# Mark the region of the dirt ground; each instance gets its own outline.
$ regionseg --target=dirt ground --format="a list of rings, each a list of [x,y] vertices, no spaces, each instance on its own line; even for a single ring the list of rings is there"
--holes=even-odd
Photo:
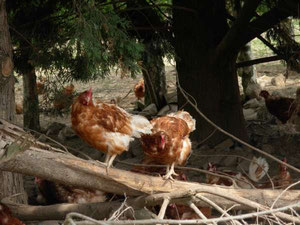
[[[280,159],[287,158],[287,161],[298,168],[300,168],[300,148],[299,150],[300,139],[300,135],[294,135],[286,134],[279,129],[277,125],[271,124],[265,124],[261,122],[253,121],[247,121],[247,127],[252,144],[270,154]],[[141,74],[134,79],[128,77],[120,79],[120,76],[114,74],[105,79],[101,79],[90,83],[73,83],[77,92],[81,92],[92,87],[94,93],[94,97],[109,103],[111,99],[127,97],[120,102],[120,106],[130,111],[135,107],[136,99],[132,90],[134,85],[141,77]],[[196,152],[190,158],[187,166],[196,167],[205,169],[205,165],[210,161],[224,163],[224,166],[232,167],[236,158],[231,155],[243,156],[251,159],[253,155],[260,156],[259,154],[249,151],[245,151],[239,144],[235,143],[220,149],[209,149],[203,146],[193,151]],[[289,72],[289,76],[284,86],[275,86],[271,84],[271,79],[286,72],[285,66],[279,62],[262,64],[256,66],[258,78],[258,82],[261,84],[262,88],[270,91],[279,90],[282,96],[295,97],[296,90],[300,85],[300,75],[293,72]],[[75,139],[65,140],[62,144],[79,149],[86,149],[85,153],[89,154],[92,158],[103,159],[101,154],[88,146],[81,139],[77,138]],[[69,114],[62,117],[52,117],[41,115],[40,119],[42,128],[46,130],[48,126],[54,122],[62,123],[70,127],[71,123]],[[176,77],[176,71],[174,66],[168,65],[166,69],[168,92],[172,92],[176,91],[175,83]],[[129,162],[138,163],[140,158],[134,153],[127,153],[118,158]],[[22,81],[16,84],[16,102],[22,102]],[[270,175],[276,175],[278,172],[278,163],[268,159],[270,166]],[[198,178],[198,175],[191,173],[191,179],[202,182],[204,177]],[[300,174],[290,171],[295,180],[299,180]],[[22,115],[18,115],[18,124],[22,127]],[[54,134],[53,138],[59,141]],[[141,150],[135,150],[133,146],[133,152]],[[240,77],[238,82],[242,83]],[[224,154],[229,156],[224,158]],[[241,92],[242,94],[242,88],[240,84]]]

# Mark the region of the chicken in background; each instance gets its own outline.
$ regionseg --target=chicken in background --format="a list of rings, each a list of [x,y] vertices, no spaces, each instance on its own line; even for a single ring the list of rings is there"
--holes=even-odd
[[[240,172],[224,170],[225,171],[217,171],[217,167],[216,165],[212,163],[208,163],[208,171],[214,173],[216,173],[222,175],[231,177],[232,179],[229,178],[222,177],[216,176],[210,174],[206,174],[206,183],[211,184],[215,184],[219,185],[230,186],[234,185],[232,178],[238,187],[247,189],[256,187],[258,185],[257,182],[263,178],[266,174],[268,172],[269,166],[267,162],[263,157],[258,157],[260,158],[253,157],[253,158],[249,166],[249,170],[248,174],[243,174]]]
[[[271,114],[281,121],[282,124],[287,124],[285,123],[289,120],[293,113],[296,107],[295,100],[296,99],[291,98],[283,97],[275,95],[270,95],[268,91],[264,90],[260,91],[260,96],[264,98],[265,100],[266,107],[270,114]]]
[[[279,163],[279,172],[278,176],[275,177],[274,182],[276,187],[283,189],[287,187],[293,183],[293,181],[289,171],[288,170],[287,166],[283,164]],[[288,159],[284,158],[283,160],[286,164],[287,160]]]
[[[38,188],[39,193],[37,198],[37,202],[41,203],[45,203],[46,205],[64,203],[81,203],[102,202],[106,202],[106,195],[104,192],[97,190],[91,190],[82,188],[78,188],[57,183],[36,177],[35,182]]]
[[[40,80],[36,82],[37,94],[40,95],[44,94],[45,92],[45,82],[47,78],[43,76],[38,79]]]
[[[1,203],[0,204],[0,225],[26,225],[18,219],[14,217],[13,216],[11,211],[5,204]]]
[[[175,165],[184,165],[191,152],[191,142],[189,138],[189,133],[195,130],[195,121],[188,112],[182,111],[178,111],[178,112],[166,115],[166,116],[156,118],[150,121],[153,126],[152,133],[143,135],[142,134],[141,143],[143,150],[147,157],[151,158],[158,163],[162,164],[167,165],[167,174],[162,178],[167,179],[173,179],[171,175],[176,175],[174,168]]]
[[[137,99],[140,100],[144,97],[145,93],[145,87],[144,80],[142,77],[142,79],[138,81],[139,82],[135,84],[134,89],[134,93]]]
[[[17,115],[22,114],[23,114],[23,104],[21,103],[16,103],[16,114],[19,114]]]
[[[63,90],[56,94],[55,99],[54,97],[53,104],[54,108],[58,110],[59,111],[69,108],[72,104],[73,99],[74,95],[74,86],[75,85],[71,84],[64,87]]]
[[[142,134],[150,134],[151,132],[152,126],[148,120],[144,117],[139,115],[132,115],[128,113],[123,109],[113,104],[108,104],[100,102],[94,103],[92,99],[92,89],[90,89],[82,93],[77,97],[72,106],[71,116],[72,126],[75,132],[85,141],[90,145],[100,151],[106,153],[105,163],[106,165],[107,171],[112,164],[115,157],[125,151],[128,151],[129,144],[133,139],[133,137],[140,138]]]
[[[278,164],[279,170],[278,175],[272,177],[272,181],[275,189],[284,189],[286,188],[293,183],[293,180],[288,169],[286,165],[280,163]],[[273,188],[272,184],[270,181],[266,183],[259,186],[261,188]],[[287,161],[285,157],[282,161],[286,163]]]

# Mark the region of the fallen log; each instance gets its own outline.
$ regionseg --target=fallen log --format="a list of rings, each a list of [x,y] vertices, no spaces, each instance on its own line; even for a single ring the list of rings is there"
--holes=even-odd
[[[199,206],[205,207],[208,204],[196,199],[199,194],[226,208],[232,207],[238,202],[239,206],[234,209],[256,209],[265,210],[272,205],[277,196],[283,191],[279,190],[255,189],[238,189],[230,187],[214,186],[194,182],[172,181],[166,181],[159,177],[149,176],[112,168],[106,174],[106,168],[94,161],[88,161],[74,156],[69,153],[42,143],[36,140],[31,136],[20,128],[0,119],[0,170],[25,174],[42,178],[68,185],[92,189],[96,189],[111,193],[135,197],[138,196],[143,196],[143,200],[139,201],[140,207],[153,204],[161,204],[166,195],[171,195],[174,202],[193,199]],[[300,194],[300,190],[291,190],[285,192],[276,203],[276,207],[280,207],[299,202]],[[280,212],[276,216],[286,219],[288,215]],[[300,220],[288,219],[291,221],[299,222]],[[136,209],[139,206],[135,205]]]

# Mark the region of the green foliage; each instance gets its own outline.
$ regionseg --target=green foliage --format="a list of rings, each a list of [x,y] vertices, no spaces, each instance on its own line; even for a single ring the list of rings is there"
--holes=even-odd
[[[140,58],[144,47],[134,39],[128,37],[126,31],[131,25],[123,18],[121,18],[107,7],[101,9],[96,7],[93,1],[85,1],[78,3],[75,0],[73,6],[60,0],[48,1],[37,0],[33,1],[25,2],[19,0],[13,4],[9,4],[8,11],[10,24],[15,28],[11,31],[14,48],[14,58],[16,69],[19,74],[23,74],[33,66],[42,69],[44,73],[57,75],[62,82],[67,82],[73,79],[84,81],[106,76],[115,66],[119,66],[122,71],[130,71],[131,75],[135,75],[139,69],[137,62]]]
[[[128,21],[120,17],[112,11],[107,12],[96,7],[91,3],[87,3],[77,10],[77,17],[74,24],[74,35],[68,44],[69,47],[77,45],[76,53],[77,63],[77,70],[82,74],[77,74],[73,73],[73,77],[85,80],[92,78],[105,76],[113,67],[117,65],[124,71],[130,71],[133,76],[140,70],[136,62],[140,59],[143,46],[134,39],[128,38],[127,31],[130,27]]]

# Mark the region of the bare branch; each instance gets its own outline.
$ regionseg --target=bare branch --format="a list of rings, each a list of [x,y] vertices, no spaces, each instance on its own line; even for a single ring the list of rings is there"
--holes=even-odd
[[[256,59],[247,61],[236,63],[236,67],[238,68],[242,67],[246,67],[262,63],[270,62],[284,59],[283,57],[279,56],[272,56],[268,57],[260,58]]]
[[[160,209],[160,211],[158,215],[158,219],[163,219],[165,215],[166,210],[170,202],[170,199],[168,198],[164,198],[162,205]]]
[[[256,9],[261,1],[262,0],[247,0],[244,5],[238,18],[235,20],[233,25],[226,35],[220,43],[217,48],[216,53],[216,59],[217,61],[222,58],[226,56],[227,53],[233,54],[237,53],[240,48],[241,47],[249,41],[246,42],[242,45],[238,45],[237,42],[237,37],[240,37],[240,34],[247,30],[248,25],[250,20],[253,16]]]
[[[86,219],[86,221],[78,222],[76,221],[75,225],[86,224],[91,224],[89,225],[98,224],[104,224],[111,225],[115,224],[118,225],[127,225],[144,224],[148,224],[152,225],[157,224],[199,224],[218,223],[225,222],[233,220],[238,220],[260,216],[271,214],[276,214],[274,213],[290,210],[290,209],[295,207],[299,207],[300,203],[290,205],[280,208],[269,210],[264,210],[266,211],[252,213],[235,216],[230,217],[226,218],[219,218],[203,220],[163,220],[159,219],[143,220],[136,220],[114,221],[95,221],[92,219],[82,215],[75,213],[71,213],[67,216],[68,222],[73,221],[73,217],[79,218]],[[300,224],[300,219],[299,219],[295,221],[290,221],[295,223],[296,224]],[[87,221],[91,222],[93,223],[87,223]]]

